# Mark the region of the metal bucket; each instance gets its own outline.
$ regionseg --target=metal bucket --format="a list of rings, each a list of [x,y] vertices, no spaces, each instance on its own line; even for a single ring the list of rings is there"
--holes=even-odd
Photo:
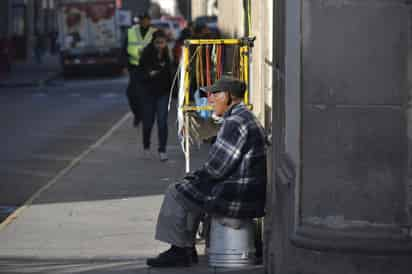
[[[208,255],[209,266],[216,267],[240,267],[255,264],[256,259],[255,255],[256,251],[255,246],[255,225],[253,219],[244,220],[243,219],[239,229],[237,229],[221,224],[218,219],[212,218],[211,222]]]

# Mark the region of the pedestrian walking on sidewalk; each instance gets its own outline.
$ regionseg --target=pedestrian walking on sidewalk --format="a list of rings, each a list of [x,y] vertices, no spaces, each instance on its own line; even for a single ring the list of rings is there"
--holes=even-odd
[[[142,114],[143,122],[143,145],[145,154],[149,154],[151,142],[151,134],[155,119],[157,120],[158,136],[158,149],[160,160],[165,161],[168,159],[166,150],[168,135],[168,106],[169,96],[172,80],[172,66],[167,43],[167,36],[162,30],[158,30],[153,35],[152,41],[143,51],[140,62],[143,69],[143,74],[144,90],[142,99],[143,110]]]
[[[154,258],[147,259],[148,266],[157,267],[188,266],[197,262],[197,255],[195,247],[195,237],[200,218],[205,213],[209,215],[236,218],[252,218],[264,216],[266,185],[266,150],[264,130],[254,115],[242,102],[246,87],[243,82],[233,78],[223,77],[205,90],[211,93],[210,99],[216,115],[223,117],[223,123],[217,135],[216,141],[211,147],[208,158],[201,168],[192,173],[187,175],[179,182],[168,187],[160,211],[156,228],[155,239],[171,244],[171,248]]]
[[[150,26],[151,22],[151,17],[147,14],[145,14],[139,18],[139,25],[134,25],[128,29],[123,46],[123,62],[128,64],[127,65],[129,76],[129,82],[126,93],[129,105],[134,117],[133,125],[137,127],[141,120],[142,113],[141,94],[143,92],[142,81],[142,69],[140,63],[141,55],[145,47],[149,44],[152,39],[152,36],[156,29]]]

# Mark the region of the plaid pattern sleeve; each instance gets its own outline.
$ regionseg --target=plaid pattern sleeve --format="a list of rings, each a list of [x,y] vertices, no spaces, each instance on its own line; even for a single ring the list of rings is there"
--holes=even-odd
[[[242,149],[247,139],[247,134],[248,132],[245,126],[240,123],[237,119],[227,119],[219,132],[215,143],[211,148],[208,159],[204,166],[205,171],[209,174],[211,178],[218,180],[224,178],[229,174],[236,169],[243,156]]]
[[[225,113],[223,123],[217,135],[216,142],[211,146],[208,158],[201,168],[186,176],[183,181],[176,185],[177,191],[187,200],[203,209],[206,213],[239,218],[263,216],[264,212],[266,185],[266,161],[264,132],[255,116],[242,104],[238,104]]]

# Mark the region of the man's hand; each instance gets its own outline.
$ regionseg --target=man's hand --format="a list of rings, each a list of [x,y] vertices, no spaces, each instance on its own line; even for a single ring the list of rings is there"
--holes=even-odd
[[[194,173],[188,173],[182,178],[187,181],[191,181],[197,178],[192,174]]]
[[[212,119],[204,119],[200,117],[199,116],[196,112],[189,112],[190,118],[189,117],[190,123],[190,128],[189,133],[193,140],[194,139],[199,145],[202,141],[206,141],[216,136],[218,131],[220,127],[220,124],[218,124]]]

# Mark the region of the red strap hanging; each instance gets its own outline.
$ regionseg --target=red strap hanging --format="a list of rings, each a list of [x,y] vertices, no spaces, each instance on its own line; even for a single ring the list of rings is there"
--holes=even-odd
[[[222,53],[222,47],[223,46],[219,45],[217,47],[217,62],[216,75],[217,79],[219,79],[221,78],[222,70],[222,55],[221,57]]]
[[[210,50],[209,46],[206,46],[205,58],[206,60],[206,83],[209,87],[212,83],[211,82],[211,72],[210,55]]]
[[[205,86],[204,70],[203,55],[203,47],[204,46],[200,45],[199,53],[200,65],[200,82],[202,87]]]

